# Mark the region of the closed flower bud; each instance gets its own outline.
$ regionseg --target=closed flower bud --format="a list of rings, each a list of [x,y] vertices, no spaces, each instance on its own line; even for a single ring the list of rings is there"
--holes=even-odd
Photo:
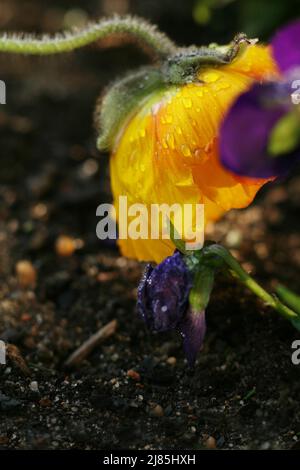
[[[148,327],[153,331],[160,332],[175,329],[179,331],[183,340],[183,346],[186,357],[190,366],[194,365],[197,354],[201,348],[204,338],[206,330],[205,315],[205,309],[208,303],[213,283],[213,270],[210,269],[201,271],[200,276],[189,271],[184,257],[180,252],[176,251],[173,255],[167,258],[155,268],[148,266],[142,279],[138,291],[138,299],[137,303],[138,311]],[[191,294],[195,288],[195,294]]]
[[[154,268],[149,265],[146,269],[138,290],[138,311],[150,329],[158,332],[170,330],[176,328],[187,311],[189,294],[192,284],[192,279],[181,253],[175,251],[174,255],[167,258],[160,264]]]

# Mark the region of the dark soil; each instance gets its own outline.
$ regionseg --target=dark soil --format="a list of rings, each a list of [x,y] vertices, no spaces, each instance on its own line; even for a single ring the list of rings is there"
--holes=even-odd
[[[2,56],[0,64],[1,77],[8,85],[7,105],[0,108],[0,339],[17,346],[32,375],[27,376],[20,358],[10,358],[6,367],[0,365],[0,448],[19,449],[200,449],[208,445],[222,449],[290,449],[300,447],[300,368],[291,364],[291,342],[300,337],[290,324],[265,307],[250,293],[230,279],[218,278],[207,314],[208,331],[204,346],[194,370],[189,370],[184,358],[179,337],[175,334],[151,335],[135,312],[136,289],[143,269],[141,264],[121,257],[116,247],[101,243],[96,237],[96,208],[100,203],[111,200],[107,167],[108,157],[97,153],[92,122],[93,105],[102,87],[119,72],[141,60],[133,48],[101,53],[97,50],[89,49],[62,59],[13,59]],[[300,176],[296,174],[288,181],[273,184],[263,190],[253,206],[243,211],[234,211],[211,229],[210,237],[223,242],[234,251],[263,285],[270,289],[278,280],[299,291],[300,253]],[[67,371],[63,363],[79,345],[112,319],[118,320],[117,332],[96,349],[76,370]],[[37,286],[33,289],[19,287],[15,273],[15,264],[22,259],[31,260],[37,272]],[[55,251],[55,241],[60,234],[67,234],[79,241],[80,248],[69,258],[59,257]],[[127,370],[135,370],[141,377],[128,377]]]

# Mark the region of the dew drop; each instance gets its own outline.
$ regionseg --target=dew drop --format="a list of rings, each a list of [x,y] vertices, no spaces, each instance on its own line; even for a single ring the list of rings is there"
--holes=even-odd
[[[166,139],[169,147],[174,150],[175,148],[175,142],[174,135],[170,133],[168,135],[167,133]]]
[[[205,153],[210,153],[212,149],[212,142],[208,142],[210,143],[207,143],[204,149]]]
[[[176,131],[178,135],[182,135],[182,130],[178,125],[176,128]]]
[[[195,161],[197,163],[202,163],[206,162],[209,158],[208,154],[203,151],[203,149],[197,148],[194,153]]]
[[[166,123],[171,124],[173,122],[173,118],[171,114],[167,114],[165,118]]]
[[[218,73],[214,72],[207,72],[204,78],[206,83],[213,83],[220,79],[220,75]]]
[[[189,147],[185,144],[184,143],[181,147],[181,149],[183,156],[187,157],[191,156],[191,152]]]
[[[183,98],[183,103],[185,108],[189,109],[192,108],[192,100],[189,98]]]
[[[252,68],[252,64],[250,63],[247,64],[242,67],[242,70],[245,72],[250,72],[251,68]]]
[[[166,140],[164,138],[162,141],[162,145],[164,149],[168,149],[168,144]]]
[[[230,84],[225,82],[223,82],[221,83],[216,86],[216,90],[218,91],[223,90],[230,88]]]

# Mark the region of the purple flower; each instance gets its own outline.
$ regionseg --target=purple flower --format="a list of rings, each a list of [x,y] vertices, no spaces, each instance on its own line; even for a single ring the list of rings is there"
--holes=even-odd
[[[176,329],[182,334],[184,348],[188,361],[191,366],[194,364],[197,353],[201,347],[205,333],[205,318],[204,311],[198,312],[192,312],[189,302],[189,295],[192,287],[193,277],[186,264],[183,256],[180,252],[176,251],[173,255],[167,258],[161,263],[155,267],[148,265],[140,284],[138,291],[137,307],[139,313],[149,328],[153,331],[160,332]]]
[[[288,26],[277,33],[272,44],[274,56],[283,72],[288,72],[282,81],[266,83],[262,85],[256,84],[247,92],[239,96],[229,111],[221,127],[220,149],[221,159],[224,166],[238,175],[259,178],[267,178],[286,175],[290,169],[295,163],[300,162],[300,118],[290,96],[293,92],[292,83],[296,76],[297,66],[300,71],[300,20]]]
[[[295,68],[300,66],[300,20],[296,20],[285,27],[278,31],[275,35],[272,41],[272,45],[273,53],[274,57],[282,72],[286,73],[287,72]]]

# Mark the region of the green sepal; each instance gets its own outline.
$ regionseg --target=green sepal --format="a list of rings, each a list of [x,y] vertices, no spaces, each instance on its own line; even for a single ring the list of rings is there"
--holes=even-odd
[[[154,92],[163,88],[162,77],[159,69],[152,67],[145,67],[137,71],[129,74],[113,83],[108,89],[106,93],[100,97],[97,104],[95,114],[95,121],[96,129],[98,133],[97,144],[98,149],[103,151],[112,149],[115,139],[123,125],[136,109],[140,108],[142,101]]]
[[[254,43],[257,41],[255,40],[248,39],[244,33],[237,34],[233,41],[228,46],[220,46],[213,44],[209,46],[197,47],[192,46],[187,48],[178,49],[176,53],[168,58],[163,65],[162,70],[165,83],[171,85],[182,85],[199,81],[197,76],[199,71],[202,67],[226,65],[230,63],[244,52],[249,45]]]
[[[173,243],[178,251],[182,252],[181,253],[186,255],[189,256],[192,254],[192,251],[187,251],[185,247],[185,243],[180,237],[173,223],[169,218],[167,221],[168,225],[169,223],[170,238]]]
[[[294,293],[294,292],[282,285],[278,285],[276,288],[276,292],[279,297],[283,301],[291,308],[297,313],[300,315],[300,296]]]
[[[193,286],[190,292],[189,298],[189,302],[193,312],[201,312],[205,310],[209,302],[211,294],[214,284],[215,273],[215,269],[210,267],[206,266],[199,265],[194,275]]]
[[[272,130],[271,134],[269,138],[268,149],[268,153],[275,158],[294,152],[300,144],[300,122],[299,115],[294,112],[290,112],[283,116],[276,124]]]

